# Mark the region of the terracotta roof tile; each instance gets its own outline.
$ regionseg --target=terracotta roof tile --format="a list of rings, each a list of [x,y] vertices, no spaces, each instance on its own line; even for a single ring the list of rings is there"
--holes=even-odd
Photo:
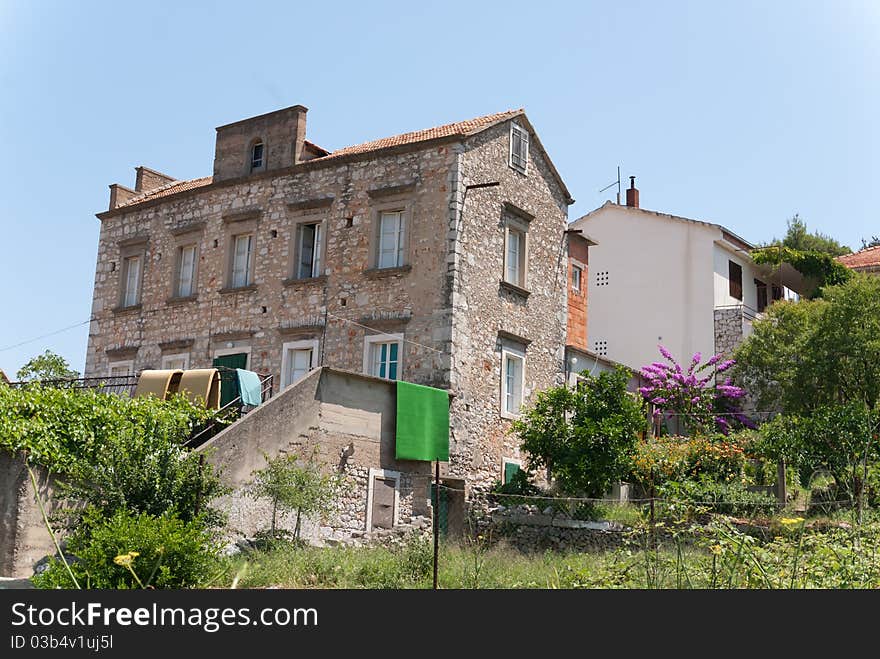
[[[444,125],[424,130],[411,132],[343,148],[332,152],[328,155],[316,160],[325,160],[349,155],[358,154],[446,137],[461,136],[463,137],[497,123],[521,114],[524,110],[520,109],[497,113],[459,122]]]
[[[339,157],[370,152],[398,146],[413,144],[440,138],[460,136],[464,137],[495,124],[523,113],[523,109],[518,109],[487,115],[464,121],[444,125],[424,130],[411,132],[347,147],[331,152],[327,155],[311,159],[309,162],[327,161]],[[116,208],[124,208],[181,192],[210,185],[212,181],[212,176],[185,181],[175,181],[167,185],[132,198]],[[312,143],[308,143],[317,150],[327,151]]]
[[[185,181],[175,181],[159,188],[134,197],[116,208],[120,208],[159,198],[168,196],[176,193],[210,185],[213,177],[209,176]]]
[[[880,267],[880,245],[863,249],[857,252],[837,257],[837,261],[852,269],[869,268]]]

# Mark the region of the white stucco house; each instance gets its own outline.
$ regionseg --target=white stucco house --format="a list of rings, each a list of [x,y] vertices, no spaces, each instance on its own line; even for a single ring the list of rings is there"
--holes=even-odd
[[[633,180],[624,205],[608,202],[573,222],[570,228],[580,230],[597,243],[590,251],[587,330],[589,349],[594,353],[636,369],[661,358],[656,345],[664,344],[679,361],[688,361],[695,352],[700,352],[704,360],[716,353],[729,354],[751,331],[752,323],[774,300],[793,297],[804,288],[801,275],[787,264],[777,270],[755,264],[749,254],[754,245],[719,224],[640,208]]]

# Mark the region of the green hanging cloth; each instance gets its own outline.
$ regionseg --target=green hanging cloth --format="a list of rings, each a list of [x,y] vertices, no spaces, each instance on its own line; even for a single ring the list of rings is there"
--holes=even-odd
[[[446,390],[401,381],[397,381],[396,452],[396,459],[431,461],[449,461],[449,396]]]

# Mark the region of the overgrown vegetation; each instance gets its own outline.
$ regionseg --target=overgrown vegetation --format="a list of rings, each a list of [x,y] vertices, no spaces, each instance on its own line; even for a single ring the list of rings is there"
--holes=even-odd
[[[615,482],[626,474],[629,466],[629,457],[639,432],[647,426],[643,402],[630,395],[626,389],[629,371],[621,366],[613,372],[606,372],[594,377],[588,376],[573,389],[564,386],[552,388],[539,393],[534,404],[524,410],[522,417],[512,424],[512,430],[520,440],[522,449],[526,452],[529,470],[546,469],[563,493],[598,498]]]
[[[24,381],[57,380],[61,379],[66,380],[80,378],[80,372],[71,369],[67,360],[52,351],[47,349],[44,353],[29,360],[16,374],[17,380]]]
[[[76,557],[70,566],[80,587],[98,589],[167,588],[185,588],[200,585],[217,569],[217,549],[209,532],[203,524],[194,521],[186,522],[172,514],[157,516],[120,509],[107,519],[99,509],[90,508],[81,523],[67,539],[67,551]],[[72,588],[75,584],[61,561],[54,557],[44,572],[35,576],[33,582],[39,588]]]
[[[302,516],[314,515],[323,516],[330,512],[334,504],[339,485],[339,477],[322,473],[321,465],[317,463],[314,454],[308,461],[295,454],[276,456],[271,459],[264,455],[267,462],[266,467],[253,473],[254,479],[248,488],[248,494],[255,498],[268,498],[272,504],[270,535],[272,539],[278,538],[277,525],[277,514],[279,510],[295,512],[294,541],[299,541]]]

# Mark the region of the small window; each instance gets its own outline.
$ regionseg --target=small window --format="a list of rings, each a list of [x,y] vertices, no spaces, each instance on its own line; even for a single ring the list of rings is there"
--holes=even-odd
[[[391,380],[399,379],[401,371],[402,335],[377,335],[365,337],[365,372],[370,375]]]
[[[377,268],[384,268],[399,267],[403,265],[403,260],[405,232],[405,215],[403,210],[385,211],[380,213],[379,239],[379,248],[377,263]]]
[[[133,375],[133,360],[129,360],[127,361],[111,362],[108,366],[108,373],[109,377],[121,377]]]
[[[595,340],[594,343],[594,351],[597,355],[602,356],[607,356],[608,352],[608,344],[607,340]]]
[[[251,275],[253,255],[253,234],[243,234],[234,236],[233,241],[232,267],[231,270],[231,280],[230,284],[232,288],[244,287],[251,284]]]
[[[782,300],[784,296],[783,288],[777,284],[773,284],[771,290],[771,296],[773,301]]]
[[[298,229],[297,262],[297,267],[295,275],[296,279],[305,279],[320,276],[322,267],[321,258],[322,224],[318,223],[300,224]]]
[[[768,305],[768,288],[766,283],[755,278],[754,282],[756,286],[757,296],[756,295],[757,307],[757,312],[763,312]]]
[[[506,229],[505,250],[504,263],[505,261],[504,280],[521,288],[526,288],[526,233],[520,229],[508,226]]]
[[[521,353],[506,349],[502,353],[502,380],[501,384],[502,404],[502,412],[507,415],[519,415],[523,400],[523,388],[525,355]]]
[[[741,301],[743,298],[742,267],[738,264],[732,261],[729,261],[729,292],[730,296]]]
[[[124,288],[122,306],[127,307],[137,305],[140,300],[140,288],[142,264],[142,256],[131,256],[124,259],[124,269],[123,273],[124,279]]]
[[[577,292],[581,292],[582,280],[582,274],[583,270],[580,266],[574,265],[572,267],[572,272],[571,287],[573,291]]]
[[[192,296],[194,293],[196,257],[196,245],[188,245],[179,248],[178,255],[178,262],[177,285],[176,296],[183,298]]]
[[[282,388],[293,384],[309,373],[316,365],[318,346],[317,340],[308,340],[288,343],[283,344],[282,367]]]
[[[177,354],[164,355],[162,358],[161,365],[161,369],[185,370],[189,368],[189,353],[181,353]]]
[[[527,169],[529,137],[528,132],[521,127],[516,122],[511,122],[510,145],[510,166],[517,171],[525,174]]]
[[[609,285],[609,271],[600,271],[596,273],[596,285],[597,287],[601,286],[605,286]]]
[[[258,141],[252,146],[251,155],[251,170],[253,171],[263,167],[264,159],[264,145],[262,141]]]

